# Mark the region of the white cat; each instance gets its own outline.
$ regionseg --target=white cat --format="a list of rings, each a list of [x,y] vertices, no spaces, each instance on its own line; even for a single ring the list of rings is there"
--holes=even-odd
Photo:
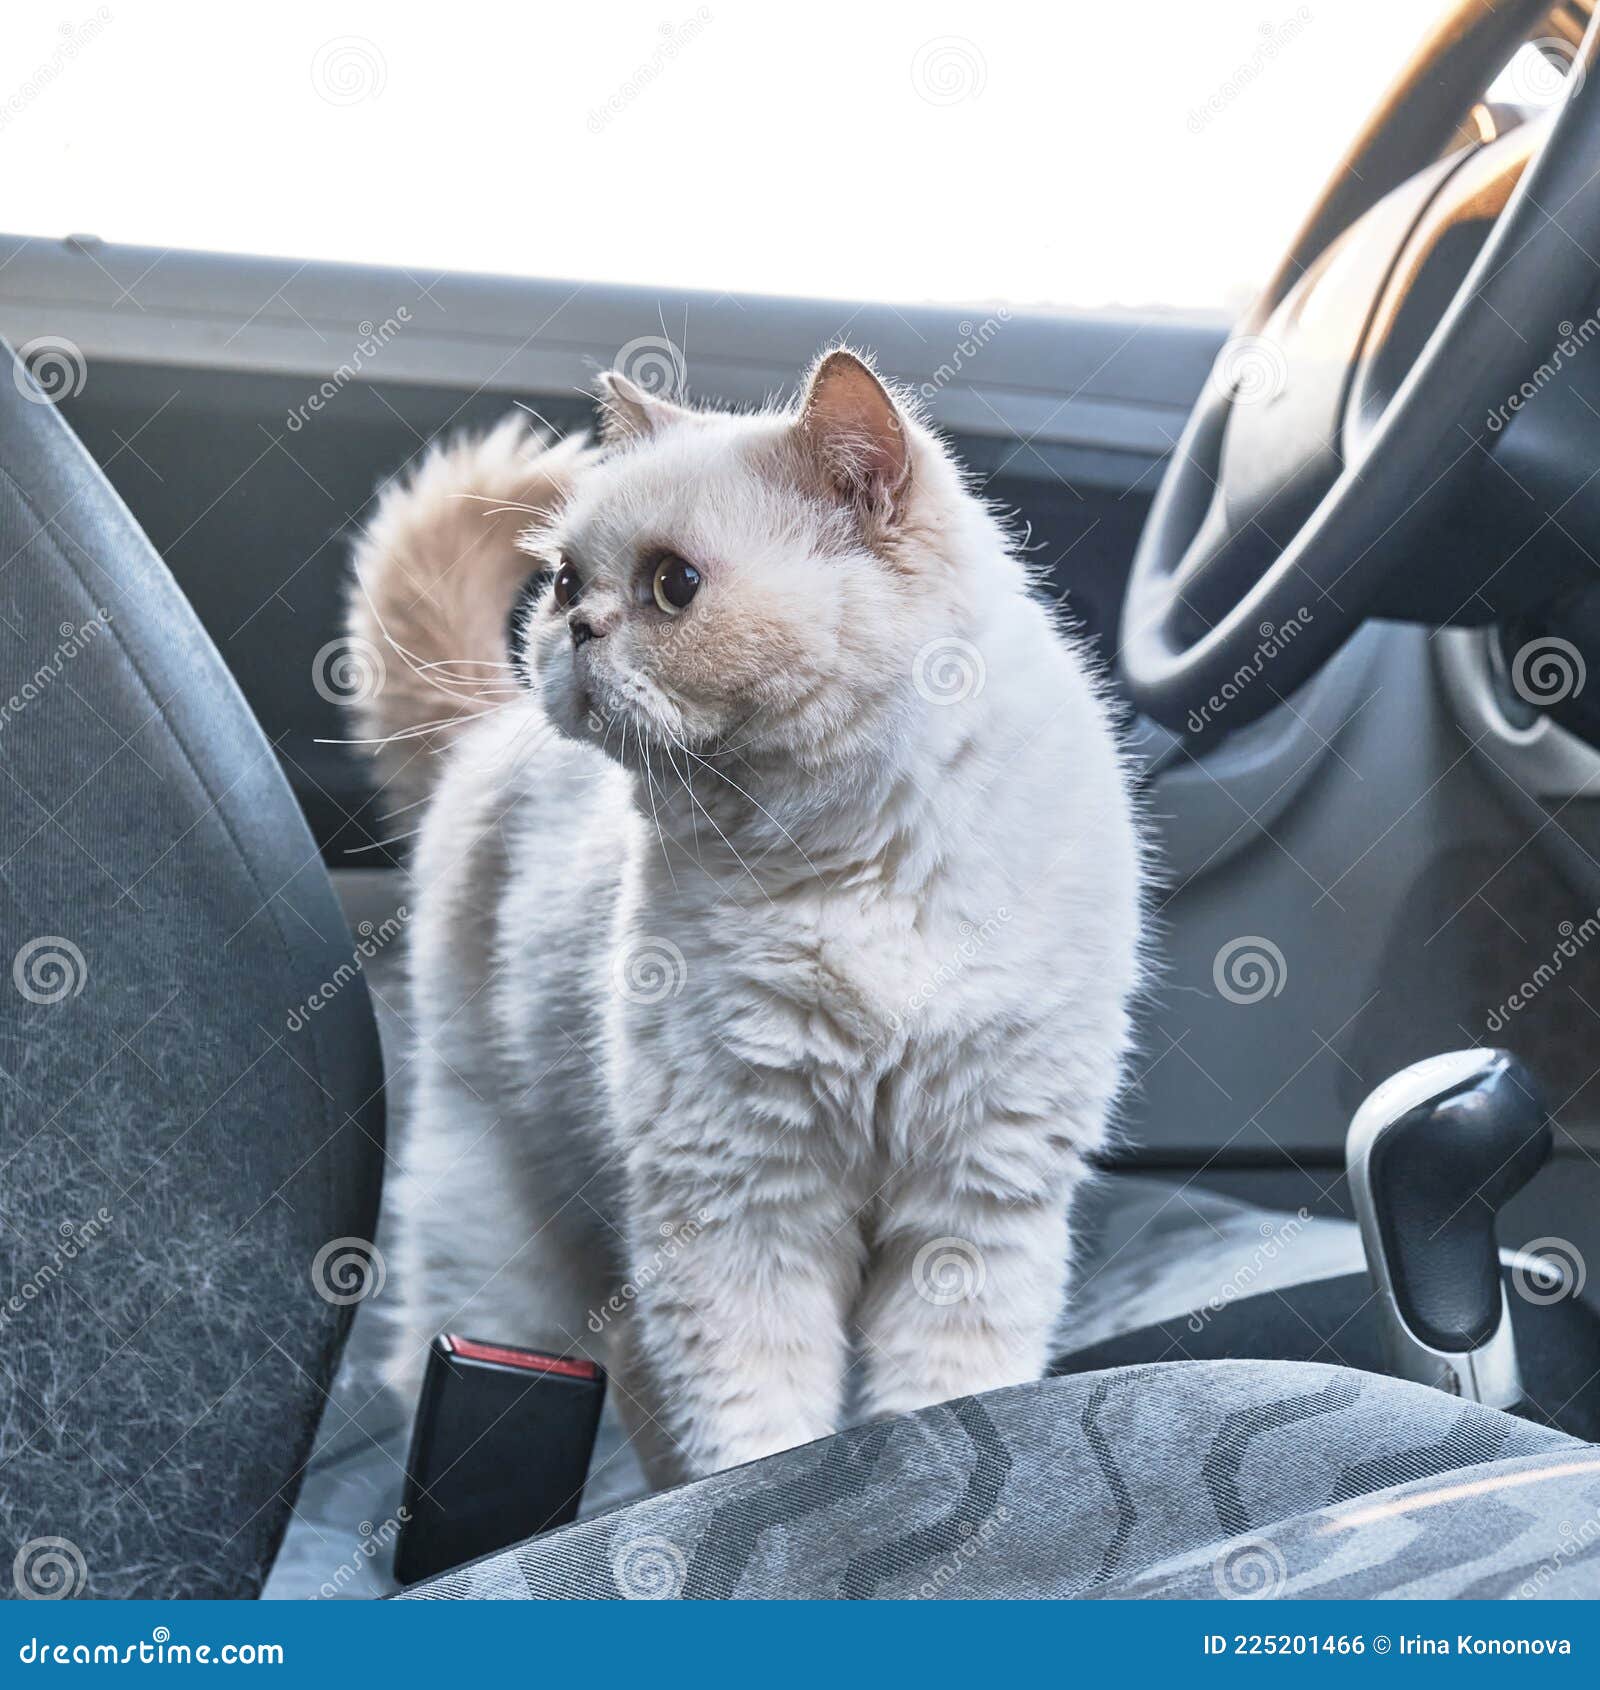
[[[847,1363],[858,1352],[864,1412],[880,1416],[1039,1377],[1066,1297],[1071,1197],[1108,1133],[1140,970],[1141,852],[1126,772],[1102,691],[943,447],[850,351],[821,358],[795,411],[743,415],[689,410],[607,376],[601,446],[543,448],[517,423],[435,454],[411,484],[389,490],[358,553],[352,631],[384,647],[393,679],[363,710],[365,732],[389,739],[383,773],[414,794],[436,776],[413,860],[413,1116],[404,1142],[397,1274],[408,1317],[397,1368],[412,1380],[440,1327],[606,1359],[656,1482],[706,1473],[821,1437],[840,1425]],[[551,574],[501,639],[520,578],[539,566],[511,546],[511,507],[537,513],[521,543]]]

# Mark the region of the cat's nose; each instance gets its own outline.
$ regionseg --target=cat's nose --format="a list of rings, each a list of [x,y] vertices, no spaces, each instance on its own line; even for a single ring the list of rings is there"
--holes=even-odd
[[[601,630],[597,630],[588,620],[580,617],[569,619],[569,629],[575,650],[591,640],[601,637]]]

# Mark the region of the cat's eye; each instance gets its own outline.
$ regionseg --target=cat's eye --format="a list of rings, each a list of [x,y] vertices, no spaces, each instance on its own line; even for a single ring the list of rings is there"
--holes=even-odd
[[[577,572],[570,563],[563,559],[555,575],[553,586],[553,595],[556,606],[564,611],[577,601],[582,589],[582,582]]]
[[[666,554],[657,562],[653,579],[653,597],[658,607],[668,615],[675,616],[682,612],[693,599],[701,584],[701,575],[694,565],[676,554]]]

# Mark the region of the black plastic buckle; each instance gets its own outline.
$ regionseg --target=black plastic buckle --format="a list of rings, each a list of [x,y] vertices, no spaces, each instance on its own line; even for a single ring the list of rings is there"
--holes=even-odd
[[[432,1343],[407,1464],[402,1525],[394,1568],[399,1583],[411,1584],[570,1521],[576,1516],[594,1445],[605,1391],[605,1371],[593,1362],[443,1334]]]

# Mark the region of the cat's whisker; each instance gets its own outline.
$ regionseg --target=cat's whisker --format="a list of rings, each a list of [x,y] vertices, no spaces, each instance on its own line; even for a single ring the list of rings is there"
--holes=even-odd
[[[746,739],[732,744],[718,743],[712,755],[734,755],[754,741],[755,734]],[[747,727],[761,715],[766,706],[759,705],[732,731],[736,733]]]
[[[750,794],[719,769],[688,749],[686,744],[683,748],[686,755],[709,770],[714,775],[754,806],[783,836],[793,846],[812,873],[821,879],[821,872],[811,860],[799,842],[787,828]]]
[[[421,826],[406,832],[364,844],[343,847],[346,854],[359,854],[384,849],[420,835],[425,829]]]
[[[516,400],[513,407],[532,417],[554,439],[560,432],[557,427],[541,414],[537,409],[521,400]]]
[[[470,702],[483,697],[483,683],[467,685],[458,690],[440,677],[426,671],[440,663],[449,664],[459,661],[471,662],[476,660],[422,660],[399,641],[389,630],[359,575],[357,581],[384,642],[400,657],[402,661],[423,683],[444,696]]]
[[[317,737],[313,743],[325,745],[364,746],[381,747],[414,739],[421,739],[459,725],[462,719],[458,714],[419,724],[414,724],[387,735],[372,737]],[[491,705],[477,713],[477,719],[482,719],[505,710],[518,701],[514,698]]]
[[[425,659],[402,643],[389,628],[372,597],[365,580],[358,570],[355,582],[384,641],[423,683],[444,696],[472,704],[481,701],[487,693],[504,688],[508,691],[515,683],[473,681],[468,677],[444,673],[459,665],[515,671],[515,665],[502,660],[474,658]],[[455,680],[461,682],[459,687],[452,685]]]
[[[764,886],[690,786],[685,785],[691,800],[700,811],[742,869],[770,905],[773,901]],[[688,754],[687,745],[680,741],[677,747]]]
[[[388,819],[392,819],[423,807],[431,801],[432,793],[428,792],[421,797],[402,804],[384,804],[384,814]]]
[[[643,763],[651,809],[652,820],[665,863],[675,891],[679,890],[676,876],[659,817],[654,780],[651,769],[648,746],[641,729],[636,729],[636,739]]]
[[[526,690],[520,686],[498,682],[491,685],[475,687],[468,692],[455,692],[445,688],[438,688],[445,696],[463,702],[481,702],[499,707],[513,703],[520,697],[526,697]],[[466,716],[472,715],[471,711],[456,710],[444,719],[460,723]]]
[[[513,774],[520,773],[530,760],[555,734],[554,726],[548,720],[538,715],[530,714],[529,719],[517,733],[509,746],[505,748],[506,763]],[[539,736],[536,742],[530,745],[528,741],[535,733]]]
[[[459,659],[434,659],[416,666],[416,672],[423,673],[433,670],[457,667],[479,669],[504,670],[515,670],[516,665],[508,661],[479,658],[461,658]]]
[[[693,801],[694,795],[690,789],[688,777],[678,769],[677,763],[672,753],[672,747],[670,743],[664,749],[671,769],[688,797]],[[696,862],[703,870],[703,862],[701,858],[698,828],[698,815],[692,807],[689,813],[692,830]]]
[[[366,746],[381,747],[416,739],[424,739],[459,724],[461,718],[453,716],[397,730],[388,735],[371,737],[317,737],[313,743],[325,745]],[[504,709],[506,705],[497,705],[490,711],[482,712],[485,716]]]
[[[459,696],[470,696],[483,684],[472,681],[466,676],[450,676],[442,673],[462,662],[474,662],[470,657],[434,657],[426,662],[418,662],[417,657],[391,638],[389,642],[405,661],[405,667],[436,690],[449,696],[456,696],[447,682],[457,678],[465,686],[470,686],[471,692]],[[494,660],[485,658],[485,666]]]
[[[530,515],[548,521],[553,513],[553,507],[529,505],[509,498],[499,498],[467,492],[458,492],[448,496],[453,499],[477,503],[490,507],[483,514],[488,515],[505,514],[513,512]]]

